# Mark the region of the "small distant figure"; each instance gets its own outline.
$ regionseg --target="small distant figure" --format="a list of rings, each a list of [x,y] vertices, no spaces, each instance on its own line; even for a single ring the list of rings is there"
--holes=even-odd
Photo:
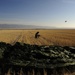
[[[68,20],[64,21],[67,22],[67,21]]]
[[[39,36],[39,32],[36,32],[35,34],[35,38],[39,38],[40,34]]]

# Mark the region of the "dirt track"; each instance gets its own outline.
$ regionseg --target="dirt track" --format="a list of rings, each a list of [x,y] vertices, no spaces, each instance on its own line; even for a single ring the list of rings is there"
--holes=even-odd
[[[66,46],[64,45],[71,46],[75,46],[75,30],[4,30],[0,30],[0,41],[1,41],[13,44],[18,41],[24,43],[32,44],[41,45],[59,45]],[[35,33],[38,31],[40,32],[40,37],[36,39],[35,38]]]

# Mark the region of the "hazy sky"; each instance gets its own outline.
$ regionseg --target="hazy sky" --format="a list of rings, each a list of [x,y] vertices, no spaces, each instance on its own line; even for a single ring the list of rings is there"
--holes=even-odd
[[[32,25],[40,25],[44,26],[42,25],[46,26],[59,27],[75,28],[75,0],[0,0],[0,24],[17,24]],[[66,24],[65,21],[65,20],[67,20]]]

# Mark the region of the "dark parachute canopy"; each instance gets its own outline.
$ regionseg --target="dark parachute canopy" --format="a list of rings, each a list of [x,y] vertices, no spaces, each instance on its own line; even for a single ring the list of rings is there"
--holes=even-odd
[[[64,21],[67,22],[67,21],[68,20]]]

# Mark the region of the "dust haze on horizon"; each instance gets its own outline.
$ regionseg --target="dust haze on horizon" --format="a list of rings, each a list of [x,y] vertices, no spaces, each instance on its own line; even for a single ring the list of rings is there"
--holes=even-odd
[[[12,24],[0,24],[0,29],[58,29],[56,27],[44,26],[32,25],[24,25]]]
[[[6,28],[12,27],[16,27],[16,29],[19,25],[24,26],[24,25],[28,27],[34,26],[35,29],[37,26],[40,27],[45,27],[62,29],[75,29],[75,12],[74,14],[75,10],[74,11],[75,7],[75,0],[0,0],[0,25],[1,25],[0,27],[2,27],[2,25],[4,26],[5,24],[8,25]],[[15,26],[8,26],[11,25],[17,25],[17,27]]]

